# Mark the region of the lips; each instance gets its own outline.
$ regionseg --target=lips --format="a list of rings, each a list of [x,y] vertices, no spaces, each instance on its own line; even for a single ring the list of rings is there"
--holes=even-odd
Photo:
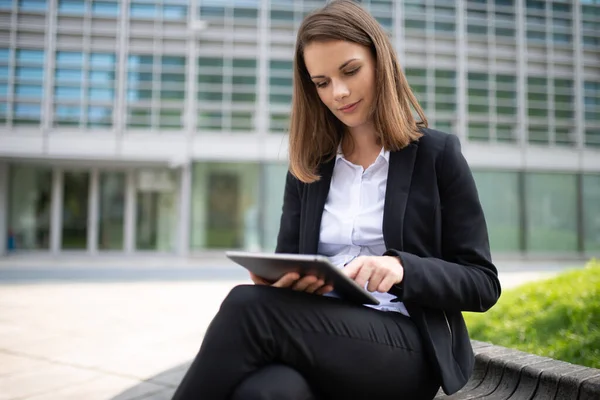
[[[338,109],[339,111],[344,112],[349,112],[354,110],[360,101],[360,100],[354,103],[349,104]]]

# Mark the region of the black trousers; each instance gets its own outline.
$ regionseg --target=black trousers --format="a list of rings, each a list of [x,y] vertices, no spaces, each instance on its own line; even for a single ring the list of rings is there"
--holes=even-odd
[[[208,328],[199,352],[174,395],[173,400],[198,400],[263,400],[272,399],[285,400],[334,399],[403,400],[433,399],[439,387],[439,381],[427,362],[417,329],[410,318],[395,312],[385,312],[347,303],[339,299],[297,292],[292,290],[256,285],[242,285],[232,289]]]

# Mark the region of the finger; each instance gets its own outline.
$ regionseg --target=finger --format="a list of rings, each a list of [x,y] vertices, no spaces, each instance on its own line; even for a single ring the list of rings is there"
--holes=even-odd
[[[346,265],[342,270],[349,278],[354,280],[358,273],[364,261],[362,257],[358,257]]]
[[[317,279],[314,283],[309,285],[304,291],[308,293],[314,293],[323,286],[324,286],[325,282],[321,279]]]
[[[322,295],[329,292],[333,291],[333,289],[334,289],[332,285],[327,285],[323,286],[315,292],[315,294]]]
[[[251,272],[250,273],[250,278],[254,284],[261,285],[271,285],[272,283],[261,277]]]
[[[294,272],[290,272],[282,276],[279,280],[272,284],[273,287],[285,288],[290,287],[300,278],[299,274]]]
[[[360,268],[360,269],[358,273],[354,279],[357,284],[362,287],[364,287],[371,277],[372,273],[373,273],[373,269],[370,265],[366,264]]]
[[[318,278],[314,276],[309,275],[303,277],[295,282],[292,288],[293,290],[300,291],[306,291],[307,288],[315,283],[318,279]]]
[[[395,283],[396,278],[395,278],[393,274],[389,274],[381,281],[377,288],[377,292],[385,293],[389,291]]]
[[[368,283],[367,290],[371,292],[372,292],[376,291],[378,287],[383,280],[386,276],[386,270],[383,268],[375,268],[370,277]]]

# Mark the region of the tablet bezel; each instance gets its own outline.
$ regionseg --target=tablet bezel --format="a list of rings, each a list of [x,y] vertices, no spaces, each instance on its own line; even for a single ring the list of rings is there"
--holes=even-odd
[[[314,275],[333,285],[335,291],[341,298],[355,303],[373,305],[381,304],[374,296],[351,279],[341,272],[341,270],[332,264],[327,257],[320,255],[290,254],[282,253],[262,253],[239,251],[225,251],[226,256],[230,259],[258,276],[270,281],[276,281],[287,272],[298,272],[301,276],[308,275]]]

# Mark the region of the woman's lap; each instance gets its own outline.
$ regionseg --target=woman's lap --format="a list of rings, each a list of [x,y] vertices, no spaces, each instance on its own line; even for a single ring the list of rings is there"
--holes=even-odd
[[[219,312],[209,327],[199,354],[187,375],[196,374],[195,380],[203,382],[198,387],[211,391],[210,384],[219,375],[207,368],[208,363],[220,363],[220,373],[230,374],[228,383],[231,390],[254,371],[272,363],[282,363],[299,371],[308,381],[317,394],[327,398],[356,398],[399,399],[409,395],[413,398],[433,396],[437,390],[436,380],[427,364],[417,329],[409,318],[399,313],[378,311],[367,307],[351,305],[338,299],[295,292],[288,289],[249,285],[235,287],[224,301]],[[220,394],[225,393],[226,387],[213,388]]]

